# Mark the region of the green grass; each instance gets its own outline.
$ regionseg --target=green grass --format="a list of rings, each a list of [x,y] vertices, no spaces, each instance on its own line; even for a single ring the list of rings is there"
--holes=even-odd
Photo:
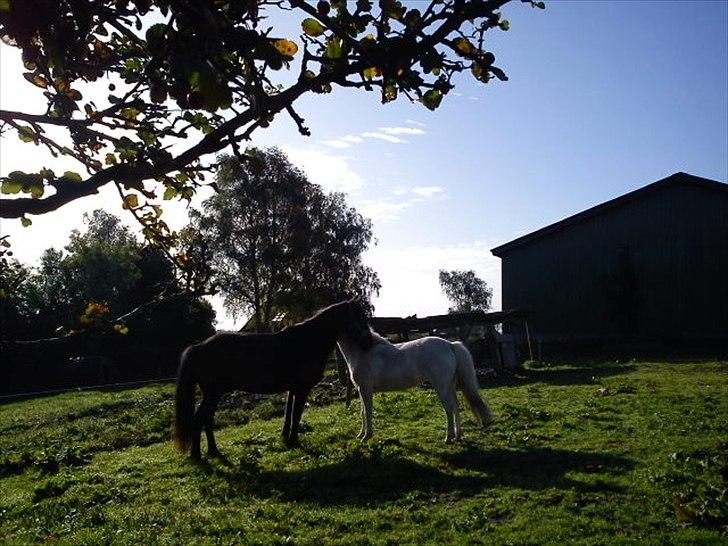
[[[455,445],[444,445],[444,414],[433,392],[425,389],[375,395],[375,438],[364,446],[354,439],[360,425],[358,401],[345,409],[340,390],[327,383],[319,388],[305,413],[301,449],[285,450],[279,438],[283,398],[234,396],[218,414],[218,444],[228,458],[195,464],[174,451],[169,438],[172,385],[155,386],[123,391],[72,393],[0,406],[0,543],[150,544],[483,544],[725,544],[728,527],[728,362],[706,363],[609,363],[578,366],[543,366],[483,389],[498,419],[486,432],[479,431],[463,406],[465,440]]]

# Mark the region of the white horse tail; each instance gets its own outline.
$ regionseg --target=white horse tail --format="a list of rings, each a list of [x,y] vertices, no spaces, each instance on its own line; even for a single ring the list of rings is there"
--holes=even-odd
[[[460,342],[452,342],[451,348],[456,358],[457,367],[456,369],[458,384],[464,395],[473,413],[483,426],[488,425],[493,420],[493,416],[486,402],[481,398],[473,361],[472,357],[468,349]]]

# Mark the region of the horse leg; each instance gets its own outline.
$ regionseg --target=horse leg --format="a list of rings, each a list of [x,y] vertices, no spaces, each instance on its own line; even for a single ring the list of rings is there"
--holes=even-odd
[[[284,422],[282,432],[282,438],[286,444],[290,434],[291,424],[292,418],[292,414],[294,402],[294,395],[293,391],[289,391],[287,397],[286,405],[285,407]]]
[[[289,434],[287,440],[286,445],[290,447],[295,447],[300,445],[298,434],[300,421],[310,389],[304,391],[295,393],[294,397],[293,406],[292,418],[291,420]]]
[[[222,455],[216,445],[214,434],[214,415],[221,396],[218,394],[210,396],[210,402],[207,408],[205,418],[205,430],[208,448],[208,455],[214,457],[219,457]]]
[[[372,421],[373,407],[373,393],[372,388],[359,386],[363,409],[363,433],[360,440],[365,441],[371,438],[373,434],[373,425]]]
[[[366,429],[365,422],[366,424],[365,410],[364,399],[360,392],[360,412],[361,428],[359,434],[357,435],[357,439],[363,439]]]
[[[455,414],[457,403],[454,389],[449,388],[444,385],[435,383],[433,386],[435,387],[436,391],[446,413],[447,423],[446,443],[451,443],[456,439],[455,426]]]
[[[457,396],[456,384],[454,379],[451,385],[451,389],[452,397],[454,404],[453,412],[454,422],[454,432],[455,440],[459,440],[462,436],[461,421],[460,422],[459,404]]]
[[[196,411],[195,411],[192,422],[192,442],[190,455],[195,460],[201,460],[201,435],[203,427],[206,425],[208,418],[208,414],[211,403],[210,395],[203,392],[203,399]]]

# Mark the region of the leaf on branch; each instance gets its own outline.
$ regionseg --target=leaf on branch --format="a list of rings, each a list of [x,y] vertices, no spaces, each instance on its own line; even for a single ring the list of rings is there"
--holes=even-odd
[[[32,224],[32,220],[24,216],[20,218],[21,223],[23,227],[28,227]]]
[[[371,67],[363,70],[362,73],[363,77],[368,80],[371,80],[382,75],[382,73],[380,69],[376,67]]]
[[[314,37],[322,35],[325,31],[325,27],[317,20],[312,18],[306,18],[302,23],[302,29],[304,33],[310,36]]]
[[[124,335],[128,334],[129,330],[129,329],[126,325],[122,324],[115,324],[113,328],[116,332],[122,335]]]
[[[82,182],[82,178],[80,174],[75,172],[69,171],[65,171],[61,178],[67,181],[72,182],[78,183]]]
[[[164,190],[163,199],[166,200],[170,200],[176,197],[178,193],[178,191],[173,187],[167,187],[165,191]]]
[[[45,77],[39,74],[37,74],[30,72],[22,74],[24,78],[31,83],[36,86],[44,89],[48,87],[49,83]]]
[[[421,103],[430,110],[432,111],[436,110],[439,106],[441,102],[442,98],[442,94],[439,90],[433,89],[428,91],[424,94],[420,100]]]
[[[272,42],[277,51],[283,55],[287,56],[292,57],[297,53],[298,47],[296,43],[290,40],[284,39],[279,39]]]
[[[340,59],[343,55],[343,50],[341,46],[341,40],[338,38],[332,38],[328,43],[325,53],[325,57],[332,59]]]
[[[37,140],[37,135],[35,131],[31,127],[27,126],[20,126],[18,129],[18,136],[20,140],[26,143],[33,142]]]
[[[466,55],[470,55],[475,51],[475,47],[465,38],[461,37],[454,40],[453,42],[455,46],[459,53]]]
[[[495,66],[491,66],[490,69],[494,76],[496,76],[499,80],[504,81],[508,81],[508,78],[504,71],[499,68]]]
[[[19,193],[22,189],[23,185],[20,182],[7,178],[2,181],[0,188],[1,193],[6,194],[15,194]]]
[[[139,206],[138,197],[136,194],[129,194],[125,196],[124,195],[122,208],[129,210],[135,208]]]

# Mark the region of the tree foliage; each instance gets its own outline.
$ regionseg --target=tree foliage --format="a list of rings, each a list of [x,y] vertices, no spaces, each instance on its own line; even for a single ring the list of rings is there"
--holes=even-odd
[[[289,322],[303,319],[318,307],[355,294],[367,298],[381,287],[376,273],[361,263],[361,256],[372,240],[371,223],[347,205],[342,194],[325,194],[320,187],[308,181],[304,173],[292,166],[280,150],[274,148],[256,152],[256,162],[241,162],[230,156],[223,158],[216,180],[219,192],[204,202],[202,212],[193,213],[192,227],[209,251],[214,281],[223,295],[226,308],[234,314],[249,313],[256,328],[269,329],[276,316],[282,312]]]
[[[63,332],[97,326],[108,326],[123,334],[129,333],[127,323],[109,324],[112,320],[161,295],[179,291],[173,266],[159,249],[138,243],[127,227],[122,224],[118,217],[100,210],[84,216],[86,227],[85,231],[73,230],[69,244],[62,250],[50,248],[43,252],[38,267],[32,268],[13,260],[0,269],[0,303],[2,330],[6,339],[35,339]],[[176,324],[169,323],[172,330],[179,327],[186,314],[182,311]],[[207,331],[214,317],[213,312],[207,319]],[[159,333],[159,326],[153,328]]]
[[[479,310],[485,312],[490,309],[492,294],[492,289],[488,287],[486,282],[478,277],[473,270],[451,270],[453,271],[439,270],[439,281],[441,288],[453,305],[449,310],[450,313],[459,312],[466,312]]]
[[[35,172],[12,172],[2,179],[2,193],[17,197],[0,200],[0,218],[20,218],[29,225],[28,214],[41,214],[98,191],[103,185],[114,183],[125,205],[143,225],[146,237],[169,247],[176,237],[160,217],[159,199],[190,198],[204,179],[203,172],[215,166],[202,158],[230,146],[241,162],[248,156],[238,146],[260,127],[265,127],[280,113],[288,113],[302,134],[310,134],[293,103],[307,93],[330,93],[335,85],[379,92],[384,103],[403,95],[433,111],[453,87],[453,75],[467,71],[480,82],[508,79],[484,44],[487,30],[509,28],[499,9],[509,0],[438,0],[406,6],[398,0],[318,0],[57,0],[5,0],[0,3],[0,35],[5,44],[21,49],[27,85],[42,90],[47,105],[44,113],[0,110],[0,129],[12,132],[26,144],[46,147],[54,156],[65,155],[77,161],[80,170],[57,173],[47,167]],[[285,36],[275,29],[284,13],[300,20],[301,36]],[[521,0],[542,9],[543,2]],[[58,127],[65,136],[56,137]]]

